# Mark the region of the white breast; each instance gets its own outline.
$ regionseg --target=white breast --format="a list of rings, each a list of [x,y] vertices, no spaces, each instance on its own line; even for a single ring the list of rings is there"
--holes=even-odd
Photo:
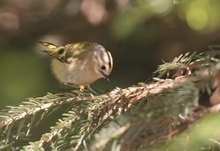
[[[65,84],[69,84],[80,85],[88,85],[100,78],[100,74],[99,76],[94,70],[91,65],[91,63],[84,62],[84,64],[83,65],[81,61],[75,61],[70,64],[63,63],[56,59],[53,59],[52,62],[52,70],[56,78],[61,82]]]

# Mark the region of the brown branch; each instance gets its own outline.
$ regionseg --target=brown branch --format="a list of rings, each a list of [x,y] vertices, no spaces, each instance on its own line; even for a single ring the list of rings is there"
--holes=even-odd
[[[98,118],[98,120],[94,120],[94,119],[91,121],[89,130],[86,130],[86,132],[83,136],[83,137],[87,136],[94,131],[94,130],[105,122],[109,119],[109,117],[116,114],[118,115],[126,111],[137,101],[150,96],[159,94],[175,88],[185,84],[189,81],[189,77],[183,77],[178,79],[170,80],[172,79],[163,80],[150,84],[140,83],[137,85],[123,89],[117,88],[108,93],[88,98],[85,99],[85,97],[79,96],[73,100],[72,101],[74,104],[74,101],[90,101],[94,102],[98,100],[99,100],[96,106],[94,106],[86,111],[82,110],[82,112],[78,113],[77,118],[68,120],[68,124],[67,122],[61,123],[59,123],[59,129],[53,128],[50,133],[43,134],[42,138],[38,141],[34,142],[35,146],[42,147],[46,144],[50,142],[60,133],[71,123],[75,123],[80,122],[81,118],[86,117],[87,113],[94,113],[96,116],[93,118]],[[27,148],[31,148],[33,146],[27,146]],[[98,110],[99,114],[97,116],[96,113]],[[73,147],[77,144],[72,144]],[[80,145],[79,143],[77,147]]]
[[[123,89],[117,88],[110,92],[106,94],[100,95],[102,96],[96,96],[99,98],[103,98],[103,100],[100,104],[100,108],[105,108],[107,105],[109,108],[108,112],[105,111],[105,114],[102,119],[102,122],[106,120],[110,116],[117,110],[119,115],[123,112],[126,112],[133,104],[147,97],[148,97],[163,93],[176,88],[184,85],[188,82],[189,82],[190,77],[184,76],[183,76],[176,79],[171,79],[161,80],[158,82],[152,83],[150,84],[140,83],[134,86]]]
[[[116,101],[122,104],[120,106],[125,102],[121,102],[125,99],[122,99],[123,97],[127,99],[129,104],[127,108],[124,108],[124,111],[128,109],[135,102],[142,99],[143,98],[162,93],[169,90],[173,89],[176,87],[183,85],[187,82],[189,77],[182,77],[177,79],[171,80],[172,79],[161,80],[161,81],[150,84],[140,83],[138,85],[130,87],[123,89],[117,88],[106,94],[105,94],[98,96],[93,97],[86,94],[86,96],[80,94],[79,96],[75,95],[77,96],[67,98],[55,100],[56,101],[46,103],[41,106],[38,105],[29,110],[24,110],[19,113],[17,113],[13,116],[11,118],[7,118],[0,121],[0,129],[1,129],[6,126],[11,124],[16,121],[23,119],[29,116],[31,116],[37,113],[37,112],[49,110],[52,108],[65,104],[70,103],[75,101],[92,100],[90,99],[102,98],[107,101],[103,101],[102,104],[110,105],[109,104],[111,101],[113,105]],[[106,113],[106,117],[107,115],[111,113]],[[26,105],[22,105],[23,108]],[[111,110],[108,112],[112,112]],[[106,118],[105,116],[103,120]],[[7,111],[10,112],[10,110]]]

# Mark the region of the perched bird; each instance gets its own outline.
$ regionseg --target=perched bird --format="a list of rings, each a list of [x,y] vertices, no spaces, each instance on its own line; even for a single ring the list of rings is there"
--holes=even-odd
[[[87,87],[92,83],[101,78],[106,78],[107,80],[107,76],[111,73],[113,66],[113,60],[110,52],[105,50],[103,46],[96,43],[93,43],[85,42],[68,44],[64,46],[58,46],[54,44],[48,42],[44,42],[40,41],[40,43],[48,48],[48,49],[44,51],[49,54],[52,58],[52,64],[51,62],[52,71],[57,79],[62,83],[66,85],[70,85],[77,88],[83,89]]]

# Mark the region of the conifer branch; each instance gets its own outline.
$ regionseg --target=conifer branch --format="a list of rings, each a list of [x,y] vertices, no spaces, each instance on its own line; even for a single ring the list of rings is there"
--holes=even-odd
[[[173,80],[169,79],[166,80],[162,80],[158,82],[147,85],[148,84],[141,83],[136,86],[131,87],[124,89],[117,88],[109,93],[92,98],[90,95],[81,93],[81,94],[77,96],[76,93],[54,94],[49,94],[44,97],[29,99],[29,101],[17,107],[12,107],[5,111],[0,114],[2,118],[0,122],[1,131],[5,134],[10,133],[9,127],[14,124],[20,121],[29,117],[32,117],[39,112],[47,112],[58,106],[59,107],[70,102],[73,106],[74,103],[83,101],[98,102],[97,106],[89,111],[96,112],[95,110],[99,110],[104,109],[102,110],[108,111],[103,113],[103,115],[100,120],[103,122],[107,119],[112,116],[113,113],[121,114],[121,113],[126,111],[137,101],[149,96],[158,94],[169,90],[179,86],[189,80],[188,78],[181,78]],[[48,134],[43,135],[41,142],[37,147],[41,147],[52,139],[63,130],[65,130],[66,125],[62,123],[63,129],[56,130],[49,135],[51,136],[47,136]],[[10,113],[10,116],[3,116],[8,113]],[[30,119],[29,123],[32,121]],[[71,124],[74,120],[70,122]],[[126,100],[126,102],[123,101]]]
[[[28,101],[26,102],[22,102],[24,103],[18,106],[19,107],[8,106],[8,109],[7,109],[2,112],[1,111],[1,116],[0,127],[1,129],[17,121],[27,117],[35,114],[38,112],[42,111],[46,111],[56,106],[68,103],[73,100],[71,99],[65,99],[65,100],[61,98],[56,98],[57,100],[46,102],[45,101],[47,98],[48,97],[52,96],[54,94],[49,94],[43,98],[39,98],[28,99]],[[42,103],[40,103],[34,100],[40,100],[42,99]],[[7,116],[6,112],[8,112],[11,114]],[[55,96],[58,97],[58,96],[59,95]]]
[[[55,94],[49,94],[44,97],[30,99],[18,107],[11,107],[7,110],[1,113],[0,127],[4,135],[0,134],[3,141],[6,137],[5,143],[8,144],[12,139],[10,132],[13,125],[18,124],[17,135],[22,132],[24,125],[31,125],[27,131],[29,132],[32,127],[35,115],[38,113],[47,113],[57,107],[60,107],[65,104],[70,104],[71,108],[68,112],[63,114],[63,118],[58,121],[55,126],[51,127],[50,132],[43,134],[39,141],[29,142],[29,145],[22,147],[26,150],[46,149],[61,150],[69,149],[80,150],[87,146],[92,150],[100,150],[104,144],[114,143],[114,141],[120,138],[124,140],[120,145],[121,148],[128,147],[134,148],[141,144],[145,144],[142,146],[151,146],[159,143],[163,137],[168,138],[177,134],[183,130],[189,125],[201,117],[196,117],[192,107],[198,103],[199,93],[205,90],[209,91],[216,76],[219,71],[219,59],[211,56],[206,57],[199,55],[195,55],[191,56],[188,54],[178,58],[174,63],[178,65],[174,68],[173,64],[168,63],[157,70],[157,73],[164,75],[165,71],[169,78],[173,75],[179,75],[173,79],[160,79],[154,78],[159,81],[148,84],[142,83],[123,89],[117,88],[104,94],[93,96],[90,93],[82,92],[75,90],[69,93]],[[106,136],[103,143],[99,140],[95,141],[95,147],[92,143],[91,138],[102,130],[106,130],[106,126],[112,121],[117,121],[120,116],[124,117],[129,116],[128,120],[114,131],[107,138]],[[142,132],[145,134],[142,141],[138,141],[138,137]],[[189,71],[185,73],[179,70],[180,66]],[[133,136],[134,129],[140,131]],[[195,119],[187,123],[187,119],[193,118]],[[142,125],[146,125],[147,129],[143,129]],[[152,126],[157,133],[152,132]],[[129,144],[131,137],[133,142]],[[126,127],[123,130],[123,125]]]
[[[51,132],[43,135],[40,141],[35,142],[30,144],[30,146],[24,147],[28,150],[32,149],[33,150],[43,147],[47,144],[52,142],[56,138],[56,144],[59,139],[65,139],[62,137],[57,139],[56,137],[61,134],[68,128],[70,128],[72,133],[77,133],[75,132],[80,130],[74,130],[80,122],[84,121],[87,126],[82,132],[82,134],[77,134],[80,135],[84,134],[84,131],[88,135],[100,125],[104,123],[108,119],[112,116],[119,115],[127,111],[131,108],[133,104],[142,99],[148,97],[162,93],[170,90],[185,84],[190,80],[184,77],[183,78],[175,79],[173,80],[169,79],[154,83],[148,85],[143,83],[124,89],[117,88],[109,93],[94,97],[85,99],[85,97],[79,96],[77,98],[77,102],[72,102],[73,107],[74,111],[70,110],[68,114],[64,116],[68,116],[58,122],[56,126],[51,128]],[[34,146],[35,148],[30,148]],[[81,137],[76,139],[80,139]],[[89,118],[87,117],[92,116]]]
[[[73,101],[77,101],[77,96],[81,93],[77,90],[70,93],[62,93],[54,94],[48,93],[45,97],[30,98],[26,101],[16,107],[10,106],[6,109],[1,112],[0,113],[0,138],[7,138],[3,141],[7,144],[10,138],[17,139],[22,136],[23,137],[28,136],[31,129],[35,126],[37,126],[40,121],[52,112],[64,105],[69,103],[69,104]],[[92,97],[88,93],[84,93],[83,97],[80,99],[84,99],[88,97]],[[17,130],[16,134],[11,132],[15,130],[16,132]],[[38,118],[37,117],[36,119],[37,115],[39,115]]]

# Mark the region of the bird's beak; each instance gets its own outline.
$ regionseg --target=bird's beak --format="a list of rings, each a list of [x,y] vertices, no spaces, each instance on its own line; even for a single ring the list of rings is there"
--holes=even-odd
[[[103,78],[107,80],[108,82],[109,80],[108,76],[110,75],[104,73],[104,72],[100,70],[100,72],[103,76]]]

